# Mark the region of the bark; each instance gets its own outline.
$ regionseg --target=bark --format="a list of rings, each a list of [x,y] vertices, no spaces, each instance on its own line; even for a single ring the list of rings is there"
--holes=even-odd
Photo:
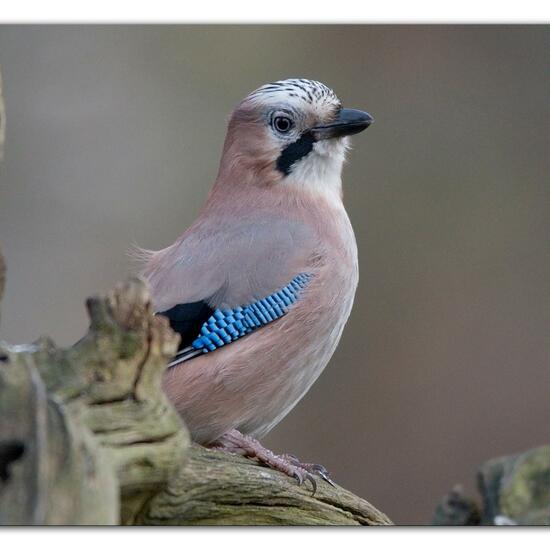
[[[177,470],[185,458],[189,443],[188,435],[179,418],[161,389],[161,376],[167,360],[177,348],[177,338],[163,318],[152,315],[145,283],[139,280],[132,280],[102,298],[91,298],[87,303],[91,321],[89,333],[71,348],[61,349],[45,338],[30,346],[0,346],[2,365],[0,372],[0,522],[11,524],[115,524],[119,522],[121,505],[159,491]]]
[[[184,525],[206,524],[241,525],[381,525],[391,523],[388,518],[367,502],[339,487],[333,488],[322,481],[314,498],[309,487],[298,486],[294,480],[249,460],[191,445],[186,428],[161,389],[161,379],[167,361],[177,349],[178,337],[171,331],[166,320],[153,314],[146,285],[141,279],[132,279],[104,297],[95,297],[86,301],[91,325],[86,336],[69,349],[58,348],[47,337],[27,346],[0,345],[0,524],[67,525],[98,524],[149,524]]]
[[[298,487],[295,480],[247,459],[193,445],[187,462],[178,475],[171,479],[166,489],[151,499],[130,521],[140,524],[169,525],[385,525],[391,523],[387,516],[367,502],[340,487],[333,487],[319,479],[317,492],[312,496],[310,486]]]

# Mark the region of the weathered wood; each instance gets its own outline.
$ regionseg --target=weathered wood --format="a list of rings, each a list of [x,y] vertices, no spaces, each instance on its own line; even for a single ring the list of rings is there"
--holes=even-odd
[[[91,324],[89,334],[68,351],[71,361],[79,365],[91,379],[87,389],[87,404],[86,421],[103,447],[108,450],[116,468],[123,492],[154,490],[164,485],[169,478],[181,465],[190,441],[183,423],[161,388],[161,381],[168,359],[176,353],[179,338],[170,328],[166,319],[153,314],[147,287],[141,279],[131,279],[128,283],[119,286],[104,299],[92,297],[87,303]]]
[[[147,525],[388,525],[392,523],[387,516],[365,501],[340,487],[333,487],[319,479],[317,493],[312,497],[310,484],[298,486],[295,480],[248,459],[193,445],[187,464],[169,483],[166,489],[154,497],[133,517],[127,519],[128,523]]]
[[[464,493],[462,486],[457,485],[441,501],[436,508],[432,521],[432,525],[441,526],[470,526],[479,525],[481,520],[481,514],[478,504],[474,499],[467,497]]]
[[[391,523],[388,518],[365,501],[340,488],[333,488],[321,480],[314,498],[309,487],[299,487],[293,479],[264,467],[253,461],[199,447],[190,448],[189,436],[179,417],[161,389],[161,379],[167,360],[176,351],[178,339],[164,318],[153,315],[146,286],[142,280],[132,279],[103,298],[95,297],[87,301],[91,322],[88,334],[71,348],[61,350],[45,337],[31,346],[1,346],[3,364],[0,370],[0,468],[0,524],[108,524],[112,523],[189,525],[202,524],[246,525],[383,525]]]
[[[442,525],[550,525],[550,444],[518,454],[489,460],[478,469],[477,482],[482,502],[481,507],[472,499],[464,496],[461,489],[456,488],[438,505],[432,524]]]
[[[189,437],[178,416],[161,389],[161,379],[167,360],[177,348],[178,338],[169,328],[165,319],[152,315],[147,289],[142,280],[134,279],[116,289],[104,298],[93,298],[88,301],[91,323],[89,333],[74,346],[66,350],[58,348],[46,338],[30,346],[0,346],[3,363],[0,373],[0,432],[1,466],[4,472],[0,497],[0,522],[7,523],[58,524],[115,523],[119,521],[119,500],[126,504],[160,490],[183,463]],[[13,500],[21,502],[21,506],[12,506]]]
[[[493,459],[482,465],[478,473],[478,487],[483,499],[483,512],[482,523],[489,524],[550,525],[550,444],[515,455]]]
[[[84,406],[80,397],[69,401],[60,399],[54,394],[49,394],[46,385],[39,375],[31,348],[11,347],[0,347],[1,364],[0,369],[0,524],[18,525],[115,524],[119,521],[118,486],[114,471],[82,417]]]

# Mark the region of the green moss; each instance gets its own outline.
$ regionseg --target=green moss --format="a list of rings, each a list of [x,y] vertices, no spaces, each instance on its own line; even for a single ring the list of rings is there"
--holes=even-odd
[[[550,509],[550,445],[527,452],[518,457],[511,471],[502,481],[500,496],[500,509],[502,514],[519,520],[538,511]],[[550,520],[547,516],[546,521]],[[539,513],[535,514],[540,517]]]

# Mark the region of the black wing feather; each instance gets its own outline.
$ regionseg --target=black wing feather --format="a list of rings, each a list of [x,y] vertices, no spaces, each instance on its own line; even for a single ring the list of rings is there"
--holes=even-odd
[[[201,327],[215,311],[204,301],[192,302],[194,303],[179,304],[163,312],[157,313],[168,318],[170,323],[171,328],[181,336],[181,341],[179,347],[180,350],[191,345],[194,340],[198,337]]]

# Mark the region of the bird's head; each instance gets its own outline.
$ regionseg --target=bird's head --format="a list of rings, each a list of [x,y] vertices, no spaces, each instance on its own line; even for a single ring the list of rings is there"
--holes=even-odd
[[[278,185],[290,188],[341,196],[341,173],[349,136],[361,132],[374,121],[368,113],[359,110],[343,108],[341,102],[332,90],[320,82],[303,79],[288,79],[264,85],[247,96],[235,109],[230,120],[220,168],[220,179],[229,185],[236,180],[247,186],[254,185]]]

